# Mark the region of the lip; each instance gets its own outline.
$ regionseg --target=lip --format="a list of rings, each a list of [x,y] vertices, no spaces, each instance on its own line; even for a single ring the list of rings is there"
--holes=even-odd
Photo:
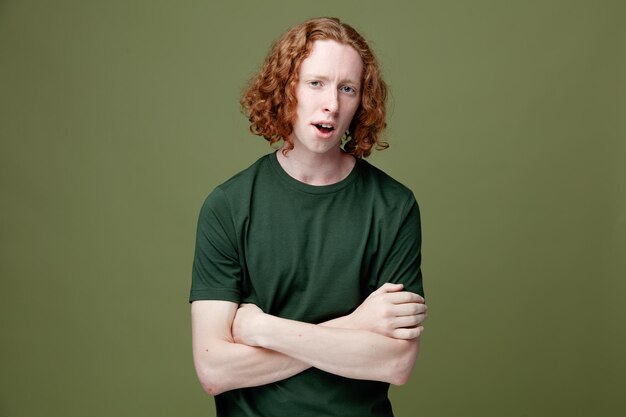
[[[324,124],[332,126],[335,131],[336,127],[336,123],[333,121],[315,121],[310,124],[315,125],[319,125]]]
[[[331,122],[316,122],[311,124],[311,126],[316,133],[317,136],[324,139],[328,139],[332,137],[333,137],[336,132],[336,124]],[[319,124],[324,124],[331,125],[334,129],[328,132],[323,132],[315,126]]]

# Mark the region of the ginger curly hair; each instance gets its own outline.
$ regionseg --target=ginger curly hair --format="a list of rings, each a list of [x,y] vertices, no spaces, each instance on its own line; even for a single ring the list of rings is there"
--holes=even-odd
[[[252,78],[240,101],[243,111],[249,119],[251,133],[262,136],[272,145],[282,140],[286,143],[283,152],[291,150],[294,146],[290,137],[296,117],[296,91],[301,63],[310,54],[314,40],[333,40],[353,47],[359,54],[363,63],[362,88],[361,102],[349,127],[349,133],[343,146],[346,152],[358,158],[368,157],[374,146],[379,150],[386,149],[389,145],[380,139],[381,133],[386,126],[386,107],[387,87],[381,76],[381,71],[377,60],[364,38],[353,28],[336,18],[316,18],[304,22],[289,29],[272,47],[259,73]]]

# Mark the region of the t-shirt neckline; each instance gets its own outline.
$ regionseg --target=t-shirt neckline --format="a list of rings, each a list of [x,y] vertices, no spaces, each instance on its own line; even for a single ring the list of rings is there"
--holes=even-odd
[[[351,172],[345,178],[338,182],[327,185],[313,185],[304,183],[294,178],[285,171],[278,161],[277,154],[278,150],[269,155],[270,164],[277,175],[286,185],[295,190],[311,194],[330,194],[341,190],[351,184],[359,175],[361,165],[363,161],[359,158],[357,158]]]

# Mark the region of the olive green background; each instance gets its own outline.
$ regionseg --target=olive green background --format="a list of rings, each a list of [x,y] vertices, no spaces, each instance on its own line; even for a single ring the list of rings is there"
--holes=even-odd
[[[332,15],[347,20],[367,37],[380,58],[391,89],[388,138],[392,148],[369,159],[414,190],[423,211],[423,275],[430,309],[421,355],[410,383],[391,390],[397,416],[624,416],[623,379],[626,371],[623,296],[626,291],[626,41],[626,8],[622,1],[315,1],[216,2],[200,1],[0,1],[0,417],[214,416],[213,403],[197,384],[191,357],[188,295],[196,219],[200,204],[213,187],[270,150],[262,139],[251,136],[237,103],[241,89],[260,64],[271,42],[290,26],[312,16]]]

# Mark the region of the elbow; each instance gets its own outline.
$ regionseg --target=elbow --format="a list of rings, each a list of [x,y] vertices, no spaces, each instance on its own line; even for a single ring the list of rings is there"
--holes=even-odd
[[[391,372],[388,383],[399,386],[404,385],[409,381],[416,361],[419,350],[419,339],[415,340],[407,341],[400,341],[402,349],[400,353],[396,355],[391,366],[389,368]]]
[[[408,364],[404,363],[404,361],[397,361],[401,363],[396,364],[393,368],[393,373],[389,376],[389,380],[388,382],[394,385],[399,386],[405,385],[409,380],[412,374],[413,366]]]
[[[201,381],[201,384],[204,391],[209,395],[214,397],[226,391],[225,389],[218,384],[214,383],[210,381]]]
[[[214,397],[228,390],[228,389],[224,383],[224,378],[220,377],[220,373],[217,369],[206,366],[197,367],[196,371],[198,379],[204,391],[209,395]]]
[[[412,369],[407,371],[405,370],[398,372],[397,372],[393,375],[391,377],[389,382],[394,385],[399,386],[405,385],[409,380],[410,378]]]

